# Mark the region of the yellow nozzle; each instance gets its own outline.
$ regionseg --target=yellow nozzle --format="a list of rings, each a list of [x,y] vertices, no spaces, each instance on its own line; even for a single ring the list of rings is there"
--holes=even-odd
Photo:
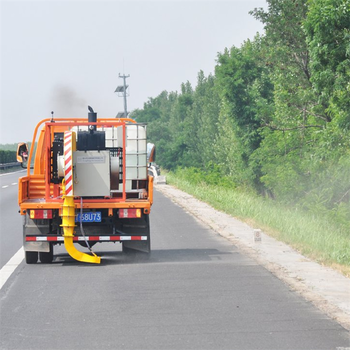
[[[73,243],[73,236],[70,237],[64,236],[64,244],[67,251],[70,256],[76,260],[83,262],[90,263],[94,263],[99,264],[101,260],[101,258],[95,255],[92,256],[79,251],[76,249]]]

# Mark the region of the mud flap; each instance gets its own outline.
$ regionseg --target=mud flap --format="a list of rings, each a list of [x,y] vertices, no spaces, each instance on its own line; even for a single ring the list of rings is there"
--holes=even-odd
[[[126,241],[122,243],[123,245],[123,252],[127,253],[130,252],[140,252],[149,254],[151,251],[150,246],[149,237],[146,237],[149,239],[146,241]]]
[[[147,240],[139,241],[126,241],[122,242],[123,246],[123,252],[126,253],[139,252],[149,254],[151,253],[150,230],[149,215],[145,215],[144,218],[145,220],[140,223],[140,219],[126,219],[123,225],[122,230],[125,234],[145,236],[147,237]]]

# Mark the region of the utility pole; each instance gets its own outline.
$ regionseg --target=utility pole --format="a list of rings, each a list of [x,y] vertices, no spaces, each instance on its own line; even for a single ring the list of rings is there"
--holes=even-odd
[[[128,97],[127,91],[128,85],[126,85],[126,79],[130,77],[130,75],[124,75],[126,74],[121,75],[119,72],[119,78],[123,78],[123,85],[116,88],[115,92],[117,92],[119,97],[123,97],[124,99],[124,118],[126,118],[128,114],[127,107],[127,95]],[[120,114],[122,113],[118,113],[118,117]]]

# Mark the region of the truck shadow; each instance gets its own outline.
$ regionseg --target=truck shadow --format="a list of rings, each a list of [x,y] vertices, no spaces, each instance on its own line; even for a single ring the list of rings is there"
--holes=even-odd
[[[121,265],[145,263],[146,264],[162,263],[181,262],[194,262],[217,261],[221,261],[233,254],[238,254],[238,252],[232,251],[223,252],[216,249],[166,249],[164,250],[152,250],[150,255],[143,253],[130,253],[126,254],[119,251],[105,251],[101,252],[95,251],[96,254],[101,257],[101,264],[93,266],[108,265]],[[74,265],[79,265],[86,266],[88,265],[74,260],[67,254],[56,254],[54,260],[53,264]]]

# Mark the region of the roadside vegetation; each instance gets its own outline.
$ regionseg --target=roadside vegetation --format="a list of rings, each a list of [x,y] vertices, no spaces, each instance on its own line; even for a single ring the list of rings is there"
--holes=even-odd
[[[148,123],[148,136],[157,148],[157,162],[163,168],[170,170],[170,179],[174,184],[235,215],[271,227],[277,236],[320,261],[349,266],[350,214],[350,1],[343,0],[267,0],[268,9],[253,9],[250,14],[264,24],[264,32],[245,42],[239,47],[224,48],[218,55],[214,73],[207,76],[200,70],[195,88],[188,82],[182,83],[180,91],[172,92],[164,91],[144,104],[144,108],[133,112],[132,116],[138,121]]]
[[[216,209],[224,212],[246,223],[252,227],[260,228],[267,234],[290,245],[304,255],[320,263],[336,269],[350,278],[350,242],[349,235],[350,227],[349,222],[340,223],[332,212],[316,214],[297,206],[289,206],[278,202],[268,197],[263,197],[247,189],[236,189],[227,178],[218,177],[216,171],[203,173],[198,169],[194,168],[178,169],[174,172],[167,172],[167,182],[172,185],[192,195],[198,199],[207,203]]]
[[[16,158],[17,144],[13,143],[15,144],[0,144],[0,164],[4,164],[9,163],[16,162]]]
[[[21,169],[21,165],[17,161],[17,149],[18,143],[13,143],[15,144],[0,144],[0,174],[16,171],[17,171]],[[30,149],[31,145],[31,141],[27,143],[29,151]],[[13,163],[17,163],[18,164],[14,166],[12,165]]]
[[[17,162],[16,157],[16,151],[14,151],[4,150],[0,149],[0,174],[6,173],[14,171],[19,171],[17,170],[21,169],[19,162],[15,167],[13,164]]]
[[[0,148],[0,164],[4,164],[9,163],[16,162],[16,151],[2,150]]]

